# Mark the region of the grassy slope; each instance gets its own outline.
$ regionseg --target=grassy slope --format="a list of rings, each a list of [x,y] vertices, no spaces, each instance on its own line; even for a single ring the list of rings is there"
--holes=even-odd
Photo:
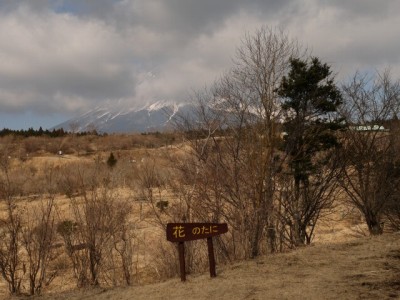
[[[188,282],[182,283],[177,279],[156,284],[104,290],[100,289],[88,291],[75,291],[56,294],[48,294],[38,299],[61,299],[66,300],[81,299],[231,299],[371,299],[400,298],[400,234],[389,234],[379,237],[354,239],[346,242],[341,242],[342,224],[329,222],[330,226],[321,228],[322,238],[318,238],[317,245],[297,250],[290,253],[266,256],[253,261],[240,262],[229,266],[217,266],[218,278],[210,279],[208,274],[193,276],[188,276]],[[140,149],[133,151],[132,157],[138,160],[148,155],[147,150]],[[58,162],[71,161],[79,158],[66,156],[62,159],[56,156],[52,159]],[[41,165],[49,159],[40,157],[32,162]],[[0,286],[5,290],[4,281],[0,278]],[[151,153],[155,156],[158,152],[154,149]],[[0,293],[0,300],[4,297],[5,293]],[[78,159],[91,159],[86,157]]]
[[[181,283],[178,278],[160,283],[142,286],[136,286],[106,290],[97,289],[83,292],[75,291],[70,293],[47,295],[40,299],[61,299],[65,300],[82,299],[144,299],[148,300],[153,299],[387,299],[400,298],[400,234],[395,233],[376,237],[370,237],[355,239],[344,243],[324,244],[303,248],[289,253],[266,256],[253,260],[218,268],[218,278],[211,279],[208,274],[189,276],[187,283]]]

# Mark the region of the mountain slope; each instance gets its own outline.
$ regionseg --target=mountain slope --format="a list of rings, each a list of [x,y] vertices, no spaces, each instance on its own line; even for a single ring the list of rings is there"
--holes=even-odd
[[[77,117],[73,118],[55,126],[55,129],[63,128],[65,130],[78,132],[95,130],[101,133],[125,133],[140,132],[163,131],[172,129],[177,114],[184,114],[190,111],[194,106],[190,104],[179,104],[166,101],[159,101],[149,105],[138,107],[133,107],[113,106],[111,103],[100,106]]]

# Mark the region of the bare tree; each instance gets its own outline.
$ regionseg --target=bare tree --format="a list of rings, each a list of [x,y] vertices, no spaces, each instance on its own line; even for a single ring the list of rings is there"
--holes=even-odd
[[[0,150],[0,200],[5,201],[7,210],[5,219],[0,219],[0,271],[3,278],[7,283],[10,294],[18,294],[21,290],[21,282],[26,271],[20,255],[21,245],[21,239],[22,223],[21,212],[17,207],[15,197],[18,193],[18,190],[10,176],[10,171],[9,154],[6,148]]]
[[[342,113],[346,119],[349,126],[343,137],[344,141],[342,154],[345,164],[343,165],[344,177],[341,181],[341,185],[347,194],[349,202],[357,208],[363,215],[371,234],[381,234],[383,229],[382,224],[382,216],[389,200],[393,198],[395,192],[400,183],[400,175],[394,171],[399,163],[395,140],[396,131],[388,130],[383,126],[390,120],[399,116],[400,100],[400,84],[391,78],[389,71],[377,74],[373,77],[356,73],[350,82],[342,87],[345,99]]]
[[[3,276],[8,283],[10,293],[17,294],[23,289],[24,283],[27,276],[29,287],[28,291],[31,295],[40,293],[43,286],[49,284],[54,278],[56,271],[50,271],[49,266],[52,256],[52,249],[54,234],[54,217],[55,177],[55,168],[45,166],[43,174],[24,168],[24,164],[18,164],[18,160],[14,159],[12,165],[10,156],[2,153],[0,161],[0,198],[5,201],[7,209],[6,217],[0,221],[0,269]],[[21,196],[30,197],[36,201],[29,203],[32,209],[28,210],[20,201]]]
[[[0,271],[3,278],[8,283],[9,292],[12,294],[16,294],[20,293],[23,276],[26,272],[20,254],[21,244],[20,246],[21,238],[22,222],[20,212],[16,210],[15,206],[11,201],[7,201],[7,218],[3,220],[0,220]]]
[[[194,119],[184,118],[183,127],[192,146],[191,154],[196,158],[183,174],[192,180],[192,185],[199,203],[204,207],[199,218],[217,221],[228,221],[232,229],[235,243],[242,245],[243,252],[237,256],[256,257],[265,246],[260,243],[265,237],[267,227],[273,229],[268,231],[270,240],[276,238],[273,233],[275,226],[274,200],[276,172],[279,168],[280,158],[276,150],[279,140],[280,99],[276,91],[283,75],[287,73],[289,65],[289,57],[299,56],[299,46],[284,33],[263,27],[253,35],[246,35],[234,60],[234,67],[228,72],[209,90],[194,96],[199,108]],[[274,241],[269,241],[270,250],[274,251]],[[232,249],[239,250],[235,245]]]
[[[384,213],[387,218],[389,222],[389,227],[395,230],[400,230],[400,186],[399,182],[400,172],[400,154],[397,150],[392,152],[393,158],[393,163],[390,167],[390,177],[392,188],[392,196],[388,200]],[[393,149],[400,149],[400,121],[395,115],[394,118],[386,125],[391,134],[390,133],[390,137]]]
[[[29,279],[29,295],[40,294],[41,291],[44,285],[48,285],[55,277],[57,273],[56,270],[50,273],[48,269],[50,263],[52,259],[52,248],[55,236],[54,196],[50,195],[47,201],[40,201],[39,207],[33,210],[33,214],[27,219],[26,224],[22,230],[22,242],[27,254],[27,263]]]
[[[106,165],[97,162],[89,168],[78,167],[74,176],[77,176],[79,185],[78,190],[78,194],[71,194],[70,197],[73,216],[73,221],[67,220],[61,223],[58,228],[58,232],[62,235],[65,243],[67,252],[72,262],[79,286],[94,285],[100,285],[100,278],[106,279],[107,273],[118,267],[113,264],[115,253],[113,249],[121,253],[125,251],[131,251],[127,248],[121,249],[118,244],[129,246],[127,239],[131,237],[126,234],[127,222],[131,207],[126,201],[118,200],[118,195],[115,188],[117,185],[112,176],[112,172],[107,169]],[[126,265],[126,252],[121,260]],[[126,280],[127,266],[123,265]]]
[[[311,243],[316,225],[319,219],[323,216],[331,213],[335,200],[337,200],[338,184],[337,178],[340,176],[339,159],[337,151],[330,151],[330,153],[323,153],[324,161],[319,163],[317,172],[308,176],[306,185],[300,188],[301,193],[299,196],[299,187],[293,177],[293,173],[289,170],[283,170],[279,175],[279,187],[277,192],[279,221],[277,225],[277,233],[279,237],[277,240],[279,248],[283,249],[286,247],[291,248]]]
[[[118,254],[120,258],[123,277],[124,280],[127,285],[131,285],[133,282],[133,239],[132,232],[127,224],[123,224],[118,232],[114,232],[113,239],[114,249]]]

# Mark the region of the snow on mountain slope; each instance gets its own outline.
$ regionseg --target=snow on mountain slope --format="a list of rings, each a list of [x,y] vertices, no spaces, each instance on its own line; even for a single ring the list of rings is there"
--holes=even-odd
[[[162,100],[142,106],[134,106],[128,107],[124,106],[119,103],[106,103],[78,116],[59,124],[54,127],[56,129],[62,128],[69,131],[89,131],[94,129],[102,133],[126,133],[139,132],[162,131],[172,129],[174,119],[180,110],[186,111],[194,106],[190,104],[176,103],[170,101]]]

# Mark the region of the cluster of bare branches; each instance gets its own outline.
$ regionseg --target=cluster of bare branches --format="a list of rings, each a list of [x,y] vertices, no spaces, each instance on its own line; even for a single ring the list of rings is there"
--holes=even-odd
[[[19,205],[18,200],[21,191],[17,181],[14,183],[10,166],[9,157],[5,147],[0,155],[1,173],[0,199],[5,201],[6,212],[4,217],[0,221],[0,234],[1,238],[0,247],[0,271],[3,278],[8,284],[10,294],[18,294],[21,292],[23,280],[28,277],[29,288],[28,291],[30,295],[39,294],[44,286],[49,284],[53,280],[58,271],[50,269],[50,263],[54,258],[52,247],[55,237],[55,215],[54,194],[51,188],[53,179],[52,170],[48,169],[47,184],[40,191],[39,199],[37,206],[33,207],[28,211]]]
[[[399,131],[394,128],[399,112],[399,83],[392,80],[388,71],[378,75],[371,81],[357,73],[349,83],[337,88],[328,65],[320,63],[317,58],[308,59],[295,41],[290,40],[284,33],[264,27],[253,35],[247,35],[237,53],[234,67],[211,87],[194,95],[197,111],[190,115],[183,116],[178,126],[185,134],[186,141],[190,147],[185,158],[175,165],[181,176],[178,180],[182,186],[176,190],[181,192],[184,220],[195,221],[228,222],[231,229],[228,235],[221,238],[219,252],[230,258],[254,257],[265,251],[274,252],[311,243],[315,233],[315,227],[321,216],[331,213],[339,194],[363,213],[371,234],[382,233],[383,215],[394,224],[399,215],[399,158],[397,152]]]
[[[98,285],[102,282],[109,282],[115,285],[118,281],[118,273],[116,269],[120,269],[123,281],[127,284],[132,284],[132,257],[133,253],[131,232],[128,218],[131,212],[131,204],[126,201],[120,200],[116,188],[117,184],[112,171],[104,164],[97,163],[91,168],[84,167],[77,165],[72,176],[78,181],[77,192],[69,194],[72,213],[72,218],[63,220],[58,226],[57,230],[62,236],[67,254],[71,261],[78,286]]]
[[[99,161],[87,164],[78,164],[71,168],[63,168],[46,165],[38,181],[25,176],[25,182],[34,181],[38,186],[35,190],[35,200],[28,203],[18,178],[14,176],[15,169],[5,147],[1,149],[0,168],[0,199],[4,203],[5,210],[0,218],[0,275],[7,282],[10,294],[27,293],[31,295],[40,294],[44,287],[49,285],[63,271],[57,267],[57,261],[64,256],[69,257],[70,265],[79,287],[103,284],[113,285],[122,284],[132,284],[134,279],[133,261],[134,241],[132,226],[129,219],[132,210],[129,202],[119,199],[117,189],[120,179],[118,171]],[[61,191],[69,197],[71,211],[66,214],[61,213],[54,200]],[[59,189],[62,185],[67,189]],[[60,244],[65,246],[60,249]]]
[[[284,218],[281,217],[283,206],[276,197],[278,189],[284,189],[283,184],[278,184],[278,176],[286,157],[285,153],[279,150],[282,139],[280,135],[282,129],[280,123],[282,116],[280,108],[280,98],[277,91],[282,78],[288,71],[290,58],[302,55],[299,45],[281,31],[277,31],[264,27],[253,35],[247,35],[243,41],[242,47],[238,49],[234,68],[217,81],[213,87],[194,96],[199,108],[193,119],[183,118],[182,127],[188,134],[186,137],[191,146],[188,160],[178,165],[182,175],[181,182],[192,191],[190,205],[186,205],[193,219],[229,223],[231,230],[222,248],[226,255],[232,258],[255,257],[265,251],[277,251],[284,241],[277,232]]]
[[[343,135],[343,149],[342,153],[344,177],[340,181],[342,187],[348,196],[347,200],[359,210],[364,217],[370,233],[380,235],[383,231],[384,218],[385,213],[394,224],[399,221],[397,213],[400,198],[399,191],[400,177],[399,136],[398,124],[400,108],[400,83],[392,79],[389,70],[374,76],[356,73],[350,82],[344,85],[342,89],[345,100],[342,113],[350,126]]]

